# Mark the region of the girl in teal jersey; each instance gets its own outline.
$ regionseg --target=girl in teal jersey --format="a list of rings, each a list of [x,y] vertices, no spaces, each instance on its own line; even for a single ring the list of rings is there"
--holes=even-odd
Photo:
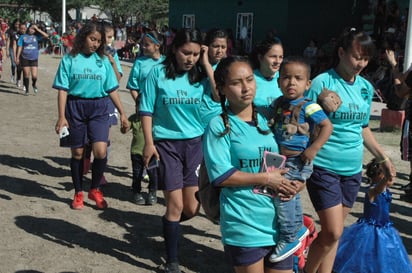
[[[94,159],[92,169],[92,180],[88,198],[96,202],[97,208],[102,209],[108,207],[99,188],[99,184],[107,163],[107,145],[109,133],[109,100],[111,100],[118,110],[120,115],[121,124],[123,131],[127,131],[129,124],[117,92],[118,82],[108,58],[104,55],[105,35],[104,27],[98,23],[88,23],[80,30],[75,39],[72,51],[64,56],[60,64],[52,87],[58,90],[58,120],[55,127],[56,134],[60,134],[64,127],[68,127],[69,133],[65,140],[64,146],[71,148],[71,156],[70,169],[75,191],[74,199],[72,203],[72,209],[80,209],[84,208],[82,185],[84,148],[89,140],[92,144]]]
[[[159,189],[164,191],[166,206],[166,212],[163,218],[163,231],[166,249],[166,259],[165,272],[179,273],[178,253],[178,243],[180,235],[180,221],[189,219],[196,215],[199,208],[199,204],[195,197],[195,193],[198,189],[198,172],[203,156],[201,144],[201,140],[204,130],[200,117],[199,107],[204,90],[198,62],[201,54],[201,36],[198,30],[180,30],[176,34],[170,50],[163,63],[155,66],[150,72],[145,82],[141,99],[139,112],[142,124],[145,142],[143,156],[145,168],[151,160],[159,160],[158,174]]]
[[[255,186],[266,186],[283,196],[292,197],[300,188],[297,182],[290,181],[281,176],[287,171],[279,170],[264,172],[260,172],[262,158],[265,151],[278,152],[278,146],[270,129],[267,124],[267,119],[259,113],[253,102],[256,92],[256,84],[251,66],[244,57],[230,56],[220,62],[214,74],[217,88],[221,95],[222,114],[213,118],[206,129],[204,136],[203,148],[206,166],[211,183],[221,188],[220,201],[220,224],[225,253],[237,273],[292,273],[292,256],[278,263],[271,263],[268,258],[277,242],[278,231],[276,211],[273,197],[254,190]]]
[[[228,35],[224,30],[218,29],[212,29],[206,34],[205,43],[202,47],[202,56],[200,61],[207,76],[207,81],[205,89],[205,93],[202,100],[201,109],[202,121],[206,127],[211,118],[221,113],[220,98],[215,86],[215,83],[213,75],[214,71],[221,60],[226,57]]]
[[[277,98],[282,95],[282,93],[278,85],[279,69],[284,57],[283,47],[280,39],[276,37],[272,38],[269,38],[257,44],[254,48],[250,56],[253,65],[257,88],[254,103],[257,106],[268,106]]]
[[[136,104],[136,110],[138,111],[139,107],[138,106],[139,102],[138,98],[139,94],[150,71],[154,66],[164,61],[165,58],[163,54],[163,36],[156,31],[149,31],[143,36],[142,41],[143,56],[137,58],[130,73],[129,78],[127,83],[127,87],[130,91],[132,97]],[[133,192],[133,200],[136,204],[143,205],[145,204],[152,205],[157,202],[157,179],[156,170],[147,170],[149,177],[149,192],[146,199],[143,196],[141,192],[141,183],[144,166],[143,163],[142,151],[134,152],[131,157],[133,172],[132,190]],[[132,125],[137,125],[141,128],[135,128],[134,135],[135,145],[142,146],[143,148],[143,143],[135,143],[144,139],[139,117],[133,116],[135,121]]]
[[[324,88],[334,91],[340,96],[342,103],[337,111],[328,115],[333,125],[333,132],[329,139],[318,152],[314,162],[314,171],[307,183],[309,195],[320,219],[321,227],[321,232],[310,248],[305,269],[306,273],[331,273],[339,240],[342,233],[345,219],[354,203],[361,183],[362,173],[363,146],[365,146],[379,162],[383,163],[385,174],[388,180],[392,181],[396,173],[392,164],[376,140],[368,125],[373,94],[373,87],[368,81],[359,75],[366,66],[374,51],[374,45],[372,39],[364,33],[353,29],[343,31],[335,50],[335,67],[319,75],[312,81],[312,85],[306,95],[315,101]]]

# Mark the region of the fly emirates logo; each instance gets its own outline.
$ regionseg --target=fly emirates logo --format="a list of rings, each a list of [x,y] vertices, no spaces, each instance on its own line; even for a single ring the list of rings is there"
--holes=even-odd
[[[166,105],[175,105],[179,104],[186,105],[191,105],[200,104],[201,100],[200,98],[189,97],[188,94],[188,92],[184,90],[176,90],[176,97],[163,97],[162,100],[163,104]]]

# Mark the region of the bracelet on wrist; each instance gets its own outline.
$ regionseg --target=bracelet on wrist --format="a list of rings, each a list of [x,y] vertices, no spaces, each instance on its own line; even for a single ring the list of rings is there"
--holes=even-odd
[[[383,157],[385,158],[379,161],[376,162],[379,164],[383,163],[389,160],[389,157],[385,156],[387,157]]]

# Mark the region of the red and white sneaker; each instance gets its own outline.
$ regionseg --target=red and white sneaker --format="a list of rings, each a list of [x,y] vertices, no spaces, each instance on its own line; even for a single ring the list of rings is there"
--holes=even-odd
[[[99,189],[95,188],[96,189],[91,189],[88,194],[88,198],[96,202],[96,204],[97,208],[102,209],[104,209],[108,207],[108,205],[106,201],[104,200],[103,195],[103,194]]]
[[[83,192],[81,191],[77,193],[75,193],[74,198],[72,204],[72,209],[74,209],[79,210],[84,208],[83,196]]]

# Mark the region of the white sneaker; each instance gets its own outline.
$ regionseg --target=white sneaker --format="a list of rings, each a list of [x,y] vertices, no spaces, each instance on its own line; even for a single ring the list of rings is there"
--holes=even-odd
[[[21,86],[21,81],[19,80],[16,81],[16,85],[19,89]]]
[[[25,86],[23,86],[23,91],[27,92],[28,94],[28,91],[27,91]]]
[[[14,76],[11,76],[10,81],[11,83],[15,83],[15,81]]]

